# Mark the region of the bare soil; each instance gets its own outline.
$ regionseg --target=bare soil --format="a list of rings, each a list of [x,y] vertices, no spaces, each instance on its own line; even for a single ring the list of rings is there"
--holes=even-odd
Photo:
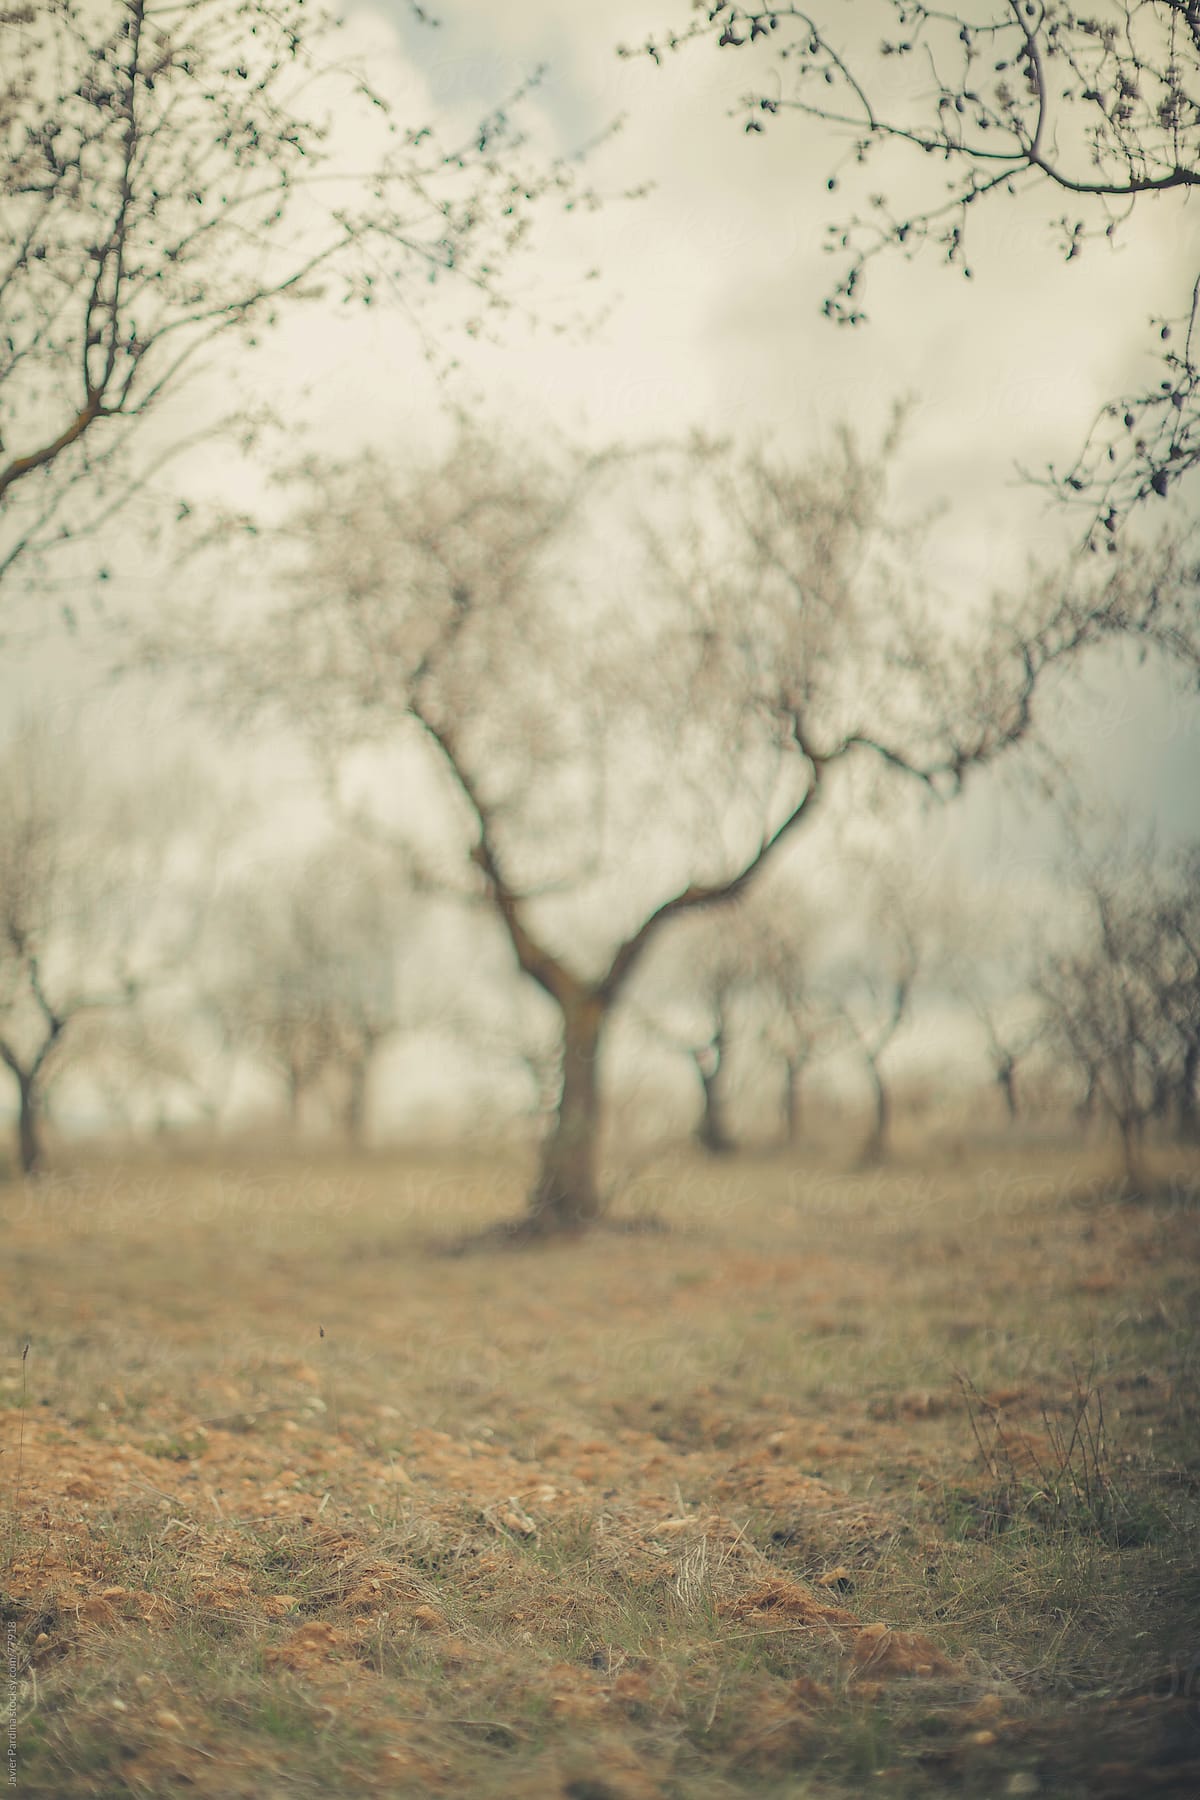
[[[245,1161],[236,1167],[96,1164],[0,1192],[5,1241],[0,1417],[0,1515],[17,1791],[62,1796],[505,1795],[592,1800],[669,1796],[1036,1795],[1200,1794],[1200,1577],[1197,1572],[1199,1166],[1164,1162],[1153,1198],[1122,1202],[1098,1162],[1058,1152],[1009,1152],[858,1177],[780,1161],[671,1162],[643,1175],[619,1209],[628,1230],[454,1258],[444,1248],[519,1211],[524,1169],[504,1160]]]

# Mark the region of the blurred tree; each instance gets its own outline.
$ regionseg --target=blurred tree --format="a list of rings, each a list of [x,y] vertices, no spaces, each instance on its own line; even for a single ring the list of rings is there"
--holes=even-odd
[[[91,1106],[98,1103],[106,1120],[132,1138],[149,1129],[161,1137],[183,1124],[215,1130],[228,1094],[232,1069],[203,1012],[197,1011],[190,956],[179,970],[140,986],[132,1007],[89,1012],[79,1017],[72,1029],[70,1054],[61,1066],[52,1066],[46,1096],[49,1106],[65,1105],[78,1097]]]
[[[820,932],[816,913],[791,881],[764,878],[728,904],[685,917],[661,936],[631,995],[630,1006],[651,1037],[689,1059],[700,1083],[703,1109],[694,1136],[708,1154],[731,1154],[738,1146],[732,1124],[731,1053],[738,1045],[765,1053],[769,1066],[782,1065],[784,1142],[794,1146],[800,1135],[802,1081],[813,1059],[831,1040],[836,1024],[815,980],[814,955]]]
[[[865,210],[829,228],[828,248],[845,267],[824,308],[830,319],[851,326],[864,322],[863,289],[870,262],[890,249],[910,258],[931,243],[950,267],[969,278],[968,227],[982,209],[1032,189],[1067,208],[1053,223],[1068,261],[1077,258],[1092,238],[1114,239],[1134,209],[1154,200],[1180,208],[1200,182],[1200,12],[1190,0],[1111,0],[1082,10],[1051,0],[983,0],[947,9],[908,0],[885,0],[878,29],[840,5],[756,7],[719,0],[694,0],[689,26],[649,38],[637,52],[654,58],[699,41],[743,54],[749,86],[743,101],[746,131],[759,134],[787,113],[823,122],[846,147],[826,183],[835,192],[845,165],[863,166],[884,152],[883,185],[906,183],[898,200],[876,191]],[[1161,356],[1159,381],[1105,404],[1074,464],[1049,476],[1066,499],[1082,498],[1111,533],[1123,511],[1152,494],[1163,495],[1200,461],[1200,281],[1195,275],[1181,308],[1168,300],[1152,325]],[[903,177],[903,154],[914,166]]]
[[[1020,1015],[1026,1010],[1019,1005],[1021,997],[1015,995],[1018,1005],[1000,1006],[978,984],[967,984],[968,1001],[983,1030],[994,1080],[1002,1096],[1009,1125],[1016,1125],[1021,1112],[1017,1078],[1022,1064],[1037,1044],[1041,1035],[1041,1023]]]
[[[0,10],[0,122],[5,146],[0,185],[0,583],[62,543],[96,533],[181,450],[212,432],[249,432],[256,422],[233,380],[226,389],[235,416],[214,417],[211,397],[156,433],[143,430],[191,380],[257,342],[289,309],[323,295],[366,306],[399,292],[409,313],[425,287],[451,277],[474,293],[470,330],[503,299],[504,264],[525,236],[536,201],[551,192],[569,202],[576,178],[569,163],[532,167],[507,102],[459,141],[441,142],[430,120],[403,121],[340,46],[335,15],[297,0],[258,7],[234,0],[10,0]]]
[[[467,958],[457,954],[443,973],[447,985],[454,989],[437,1011],[438,1023],[479,1073],[479,1096],[473,1110],[476,1127],[509,1129],[515,1121],[528,1120],[539,1135],[555,1115],[560,1079],[558,1034],[553,1011],[542,992],[512,967],[511,951],[505,942],[472,945],[475,954],[465,979]]]
[[[217,969],[209,984],[208,1003],[220,1021],[225,1042],[275,1071],[284,1084],[291,1127],[299,1127],[304,1098],[319,1087],[337,1102],[345,1138],[357,1147],[365,1138],[371,1071],[380,1050],[406,1022],[399,975],[405,929],[412,906],[396,893],[394,877],[359,847],[343,845],[318,851],[300,866],[256,872],[228,893],[214,920]]]
[[[1043,1006],[1051,1039],[1085,1079],[1087,1105],[1098,1101],[1118,1130],[1126,1179],[1136,1192],[1143,1186],[1142,1149],[1146,1124],[1158,1106],[1164,1080],[1162,1022],[1152,985],[1148,980],[1146,923],[1123,901],[1106,870],[1096,865],[1084,875],[1081,886],[1083,937],[1073,931],[1071,946],[1044,952],[1035,987]]]
[[[1125,1177],[1135,1192],[1144,1185],[1143,1148],[1148,1122],[1171,1114],[1177,1136],[1195,1141],[1200,1045],[1200,854],[1194,844],[1163,857],[1147,839],[1122,852],[1110,846],[1096,853],[1077,845],[1073,873],[1078,914],[1067,943],[1047,946],[1040,960],[1035,983],[1051,1039],[1077,1070],[1084,1087],[1083,1110],[1099,1104],[1119,1133]]]
[[[1200,843],[1192,842],[1165,859],[1150,902],[1156,935],[1155,984],[1164,1020],[1175,1040],[1171,1086],[1176,1129],[1181,1142],[1200,1143]]]
[[[557,1109],[530,1198],[526,1232],[583,1228],[602,1210],[595,1165],[601,1114],[600,1057],[607,1024],[650,943],[670,920],[738,898],[798,835],[825,797],[856,764],[944,796],[1032,733],[1036,695],[1046,673],[1114,635],[1166,650],[1195,674],[1200,652],[1191,588],[1168,557],[1108,563],[1103,582],[1045,574],[1015,603],[999,597],[988,614],[952,633],[936,597],[921,590],[918,537],[888,517],[884,456],[865,456],[848,435],[801,466],[709,444],[630,457],[537,457],[469,433],[442,461],[404,473],[374,457],[303,471],[303,497],[280,541],[276,609],[264,623],[207,619],[185,631],[165,622],[148,654],[190,656],[217,704],[303,731],[352,812],[388,814],[421,879],[486,908],[522,972],[550,998],[561,1028]]]
[[[940,887],[930,967],[931,985],[939,985],[947,1001],[969,1010],[983,1033],[984,1051],[1010,1127],[1016,1125],[1024,1108],[1018,1078],[1024,1065],[1043,1042],[1044,1020],[1032,988],[1034,946],[1029,936],[1028,911],[1038,909],[1034,871],[1024,870],[1018,889],[1003,889],[980,882],[969,892],[946,880]],[[1057,886],[1045,901],[1057,898]]]
[[[927,950],[920,900],[912,895],[894,867],[878,861],[863,871],[868,899],[863,924],[861,948],[834,966],[826,977],[832,1003],[860,1057],[872,1090],[873,1120],[861,1157],[864,1167],[882,1164],[889,1154],[892,1106],[882,1060],[910,1015],[914,989]]]
[[[26,724],[0,755],[0,1059],[16,1083],[18,1161],[24,1174],[36,1173],[43,1161],[41,1122],[46,1089],[78,1048],[81,1057],[101,1040],[95,1017],[131,1008],[141,993],[178,963],[199,926],[194,868],[173,869],[173,857],[195,821],[187,806],[188,779],[179,769],[135,790],[102,781],[74,743],[34,720]],[[94,1028],[80,1031],[89,1016]]]
[[[801,1138],[803,1119],[802,1091],[805,1079],[814,1061],[834,1045],[839,1029],[838,1020],[820,986],[817,965],[825,924],[811,900],[791,882],[757,890],[759,992],[764,1011],[763,1043],[783,1068],[782,1115],[784,1145],[795,1148]]]
[[[739,1003],[749,999],[758,984],[761,941],[750,905],[751,896],[744,896],[719,909],[692,914],[661,935],[654,963],[646,965],[632,1001],[639,1022],[653,1039],[686,1058],[698,1079],[702,1100],[701,1116],[694,1132],[696,1142],[708,1155],[731,1155],[738,1148],[729,1114],[730,1049],[738,1023]]]

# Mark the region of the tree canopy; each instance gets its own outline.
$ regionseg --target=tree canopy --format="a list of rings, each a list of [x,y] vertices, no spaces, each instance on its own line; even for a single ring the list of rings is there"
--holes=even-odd
[[[400,295],[408,312],[428,286],[453,277],[475,296],[464,321],[470,329],[503,300],[505,262],[523,241],[538,198],[573,188],[568,164],[535,166],[510,106],[500,106],[459,140],[430,119],[398,119],[391,103],[340,50],[336,18],[299,0],[258,7],[234,0],[12,0],[0,9],[0,308],[0,583],[41,564],[53,547],[98,531],[182,449],[213,432],[250,431],[263,415],[227,367],[230,346],[252,347],[289,307],[323,297],[362,307]],[[218,352],[225,365],[213,390],[189,389],[189,407],[155,435],[140,429],[192,378],[215,369]]]
[[[1099,579],[1051,573],[953,631],[923,576],[920,527],[897,521],[887,490],[888,446],[869,454],[848,433],[798,465],[767,450],[699,442],[652,451],[556,456],[470,432],[443,457],[403,470],[376,456],[306,467],[297,506],[275,544],[273,595],[264,618],[166,622],[154,654],[189,657],[209,678],[214,702],[300,730],[323,761],[342,810],[388,832],[419,881],[484,908],[561,1024],[562,1092],[531,1209],[542,1227],[587,1224],[601,1206],[592,1171],[599,1117],[598,1060],[605,1026],[652,942],[671,921],[743,895],[858,768],[943,796],[1032,734],[1037,696],[1050,671],[1109,639],[1131,637],[1200,668],[1188,575],[1164,551],[1157,564],[1113,558]]]

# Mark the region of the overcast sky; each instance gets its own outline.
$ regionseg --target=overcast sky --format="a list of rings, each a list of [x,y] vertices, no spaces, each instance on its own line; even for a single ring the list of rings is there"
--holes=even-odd
[[[1080,530],[1015,471],[1070,461],[1101,402],[1153,375],[1147,317],[1179,307],[1191,276],[1179,206],[1141,209],[1113,247],[1097,244],[1068,266],[1055,245],[1053,197],[1002,204],[972,220],[971,284],[927,252],[911,263],[886,257],[871,270],[866,327],[839,330],[820,315],[837,266],[823,250],[827,226],[853,198],[827,192],[826,179],[845,151],[827,129],[785,116],[751,136],[728,114],[750,79],[742,57],[701,44],[663,61],[619,60],[614,50],[688,14],[682,0],[565,9],[560,0],[446,0],[436,31],[415,23],[405,0],[355,0],[351,36],[410,117],[469,123],[543,62],[548,72],[527,113],[543,147],[567,155],[621,115],[624,128],[589,164],[595,185],[611,195],[650,181],[654,191],[639,200],[612,199],[599,212],[547,217],[519,278],[532,306],[550,319],[577,306],[612,309],[590,338],[510,325],[496,346],[461,345],[460,393],[494,415],[604,441],[701,428],[767,436],[802,455],[845,419],[869,437],[882,430],[894,401],[909,396],[913,409],[897,477],[901,498],[915,509],[944,504],[931,573],[949,599],[1020,580],[1028,559],[1054,560]],[[295,317],[268,354],[275,383],[306,390],[305,412],[325,445],[419,443],[446,430],[435,390],[402,320],[383,311],[333,326],[311,313]],[[1170,832],[1200,831],[1200,707],[1177,700],[1162,675],[1110,657],[1062,719],[1062,736],[1094,770],[1095,789],[1137,809],[1152,803]],[[969,829],[989,851],[1027,826],[1004,804],[974,811]],[[841,7],[848,42],[875,34],[882,9],[871,1]],[[869,187],[902,186],[911,161],[904,152],[872,164]]]
[[[837,267],[822,251],[826,227],[853,198],[825,187],[844,150],[826,129],[784,116],[751,137],[728,114],[749,78],[743,57],[704,45],[654,63],[617,58],[616,46],[688,17],[687,0],[617,0],[605,7],[566,8],[560,0],[445,0],[437,30],[416,23],[406,0],[351,0],[349,36],[405,122],[467,127],[543,62],[548,72],[525,114],[541,149],[567,155],[622,114],[625,126],[589,163],[590,179],[613,198],[598,211],[546,215],[517,283],[544,325],[531,331],[514,318],[494,345],[453,344],[464,366],[452,394],[536,433],[550,427],[600,442],[704,429],[765,436],[802,455],[847,420],[869,439],[881,431],[896,400],[908,396],[913,406],[897,474],[899,497],[915,510],[944,505],[929,573],[950,604],[1021,579],[1027,560],[1054,561],[1080,529],[1015,471],[1071,458],[1100,402],[1151,374],[1146,317],[1179,305],[1188,269],[1180,209],[1143,207],[1112,249],[1096,245],[1068,267],[1053,242],[1053,202],[1003,204],[974,218],[970,285],[928,253],[911,263],[886,257],[871,270],[866,327],[839,330],[820,315]],[[401,308],[331,316],[312,306],[295,313],[259,354],[253,378],[327,450],[422,445],[448,436],[447,414]],[[1160,673],[1109,657],[1062,718],[1062,736],[1095,771],[1095,788],[1131,805],[1153,804],[1171,832],[1200,832],[1200,707],[1177,698]],[[990,858],[1027,828],[1007,803],[989,802],[957,825]],[[849,0],[838,10],[848,36],[874,37],[881,7]],[[548,322],[583,308],[608,314],[591,336],[554,335]],[[871,187],[902,186],[909,165],[904,154],[872,166]],[[162,580],[145,562],[132,564],[133,583]],[[219,489],[227,461],[216,455],[207,474]],[[625,201],[623,189],[651,182],[649,196]]]
[[[1143,371],[1146,315],[1177,298],[1186,263],[1177,214],[1145,208],[1112,251],[1101,245],[1065,266],[1047,219],[1055,203],[1000,206],[972,221],[972,285],[925,254],[912,264],[885,259],[873,268],[867,298],[870,326],[840,331],[819,316],[837,264],[823,252],[826,226],[851,199],[828,194],[825,180],[843,153],[828,129],[784,116],[753,137],[726,114],[749,79],[741,56],[702,44],[662,62],[617,60],[615,46],[688,11],[680,0],[565,10],[558,0],[450,0],[436,32],[412,23],[404,0],[377,0],[353,8],[354,31],[381,49],[397,47],[391,76],[414,102],[466,118],[544,59],[550,69],[532,110],[556,151],[567,152],[621,114],[624,131],[591,165],[597,185],[608,190],[653,180],[652,195],[546,229],[526,274],[550,311],[575,270],[599,266],[602,297],[618,302],[607,327],[592,344],[507,341],[501,355],[474,359],[494,406],[512,400],[603,437],[691,426],[767,431],[800,450],[842,418],[877,431],[897,396],[914,395],[916,406],[906,459],[915,497],[954,500],[953,533],[965,564],[986,571],[1014,560],[1019,515],[1028,543],[1055,539],[1038,497],[1014,489],[1013,465],[1071,456],[1099,403]],[[373,412],[383,426],[397,396],[379,388],[377,367],[364,377],[353,426],[338,398],[341,429],[364,427]],[[869,189],[912,170],[903,151],[870,169]],[[847,32],[872,31],[877,5],[843,5]],[[407,354],[397,333],[395,375],[403,381]]]

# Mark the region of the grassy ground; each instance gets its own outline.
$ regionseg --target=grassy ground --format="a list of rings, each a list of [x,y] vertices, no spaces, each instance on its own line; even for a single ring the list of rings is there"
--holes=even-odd
[[[620,1209],[628,1227],[576,1244],[448,1258],[436,1244],[519,1208],[522,1172],[503,1163],[91,1168],[3,1191],[5,1336],[0,1376],[0,1528],[18,1792],[59,1796],[478,1795],[623,1800],[654,1796],[1108,1796],[1200,1793],[1200,1583],[1195,1555],[1200,1480],[1197,1285],[1200,1167],[1179,1168],[1152,1202],[1118,1204],[1086,1160],[1029,1152],[861,1178],[770,1162],[679,1163],[645,1175]]]

